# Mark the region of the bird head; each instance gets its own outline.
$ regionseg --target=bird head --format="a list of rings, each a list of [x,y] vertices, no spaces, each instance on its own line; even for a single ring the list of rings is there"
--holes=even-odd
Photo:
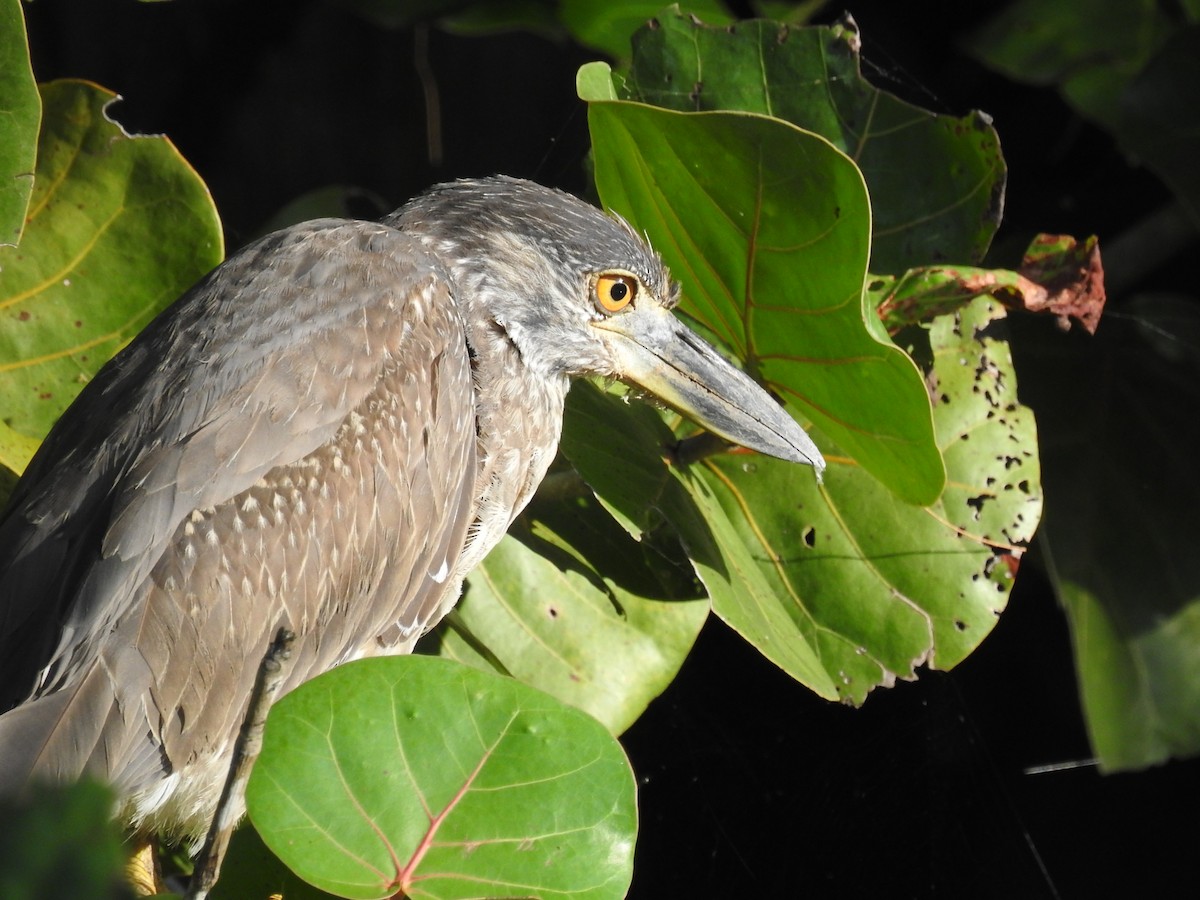
[[[666,404],[728,441],[780,458],[824,469],[825,461],[802,427],[761,387],[672,314],[680,292],[659,256],[627,223],[568,194],[519,179],[497,177],[440,184],[399,210],[389,222],[424,241],[450,268],[460,296],[475,305],[469,318],[486,321],[495,339],[510,343],[531,370],[547,378],[593,375],[617,379]]]

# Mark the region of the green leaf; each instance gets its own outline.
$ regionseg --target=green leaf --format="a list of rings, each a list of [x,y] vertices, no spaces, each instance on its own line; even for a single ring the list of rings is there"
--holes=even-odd
[[[1129,82],[1120,97],[1120,116],[1117,135],[1123,146],[1157,174],[1186,205],[1196,222],[1200,222],[1200,175],[1196,163],[1200,150],[1200,26],[1194,25],[1173,34],[1143,70]]]
[[[720,486],[692,473],[677,474],[687,497],[666,513],[679,531],[698,574],[709,593],[714,611],[777,666],[822,697],[831,701],[839,696],[837,683],[813,642],[796,628],[789,611],[789,597],[781,591],[786,590],[764,570],[755,522],[745,516],[746,510],[737,505],[722,509]],[[775,485],[784,491],[769,499],[772,506],[778,506],[780,497],[787,497],[785,506],[790,512],[799,509],[797,466],[763,458],[768,469],[778,469],[781,478]],[[708,463],[713,467],[739,467],[745,472],[757,472],[760,462],[741,462],[732,458]],[[688,502],[699,514],[690,513]]]
[[[870,212],[862,178],[854,164],[825,140],[770,117],[734,113],[684,114],[623,101],[590,103],[589,112],[597,184],[604,203],[646,233],[684,286],[683,310],[727,344],[754,373],[907,502],[932,503],[941,492],[945,474],[933,437],[928,398],[920,374],[909,358],[889,341],[873,311],[864,304],[863,287],[868,253]]]
[[[209,895],[214,900],[266,900],[276,894],[288,900],[326,900],[333,896],[303,881],[266,847],[261,837],[249,822],[243,822],[233,835],[222,865],[219,879]]]
[[[874,224],[870,269],[877,273],[898,273],[915,266],[947,261],[971,263],[982,259],[1000,222],[1006,174],[998,137],[988,117],[976,111],[962,117],[936,115],[875,88],[861,76],[858,34],[851,19],[831,27],[796,27],[768,21],[750,21],[717,28],[680,14],[659,16],[656,28],[643,28],[634,37],[634,59],[622,97],[680,111],[735,110],[770,115],[824,136],[859,165],[870,191]]]
[[[44,111],[35,179],[26,232],[19,248],[0,248],[0,388],[5,424],[23,436],[40,439],[100,365],[222,257],[219,221],[205,186],[167,139],[129,136],[104,114],[115,95],[86,82],[61,81],[42,86]]]
[[[439,655],[515,677],[593,715],[617,735],[627,729],[675,677],[708,615],[708,600],[698,599],[689,579],[681,579],[657,549],[633,540],[590,496],[559,503],[537,502],[526,514],[527,524],[518,523],[472,574],[467,592],[445,624],[434,632]],[[476,635],[486,635],[487,652],[482,652]]]
[[[1019,560],[1039,521],[1042,501],[1033,415],[1016,401],[1015,375],[1007,344],[990,335],[1005,316],[1002,305],[982,297],[958,313],[937,318],[930,335],[937,400],[934,417],[949,475],[943,498],[924,509],[898,502],[871,476],[834,448],[825,452],[829,465],[822,487],[777,460],[716,457],[704,466],[703,487],[689,486],[697,503],[708,506],[707,491],[722,504],[729,524],[713,529],[727,559],[752,560],[774,601],[713,595],[714,611],[773,660],[821,694],[860,704],[871,688],[914,676],[917,665],[948,669],[960,662],[988,634],[1006,603]],[[819,660],[820,676],[787,665],[782,653],[800,657],[799,645],[807,646],[806,665]]]
[[[563,454],[598,496],[613,517],[636,539],[663,522],[658,510],[663,494],[673,489],[673,481],[663,457],[677,440],[656,409],[647,404],[629,401],[627,397],[604,392],[590,382],[576,381],[568,396],[560,445]]]
[[[626,59],[631,55],[630,36],[663,10],[662,0],[613,0],[600,4],[592,0],[560,0],[558,15],[573,37],[583,45],[603,51],[615,59]],[[712,23],[728,23],[732,19],[720,0],[691,0],[686,4],[689,14],[699,16]]]
[[[615,100],[619,99],[616,89],[613,82],[614,78],[611,68],[607,63],[597,61],[582,65],[577,73],[576,86],[578,96],[587,102]]]
[[[966,49],[985,63],[1018,81],[1057,86],[1068,103],[1089,119],[1110,131],[1128,152],[1159,175],[1185,204],[1194,218],[1200,219],[1200,183],[1194,163],[1198,149],[1197,127],[1200,33],[1196,11],[1184,9],[1182,15],[1153,0],[1087,0],[1069,5],[1048,0],[1018,0],[990,20],[966,40]]]
[[[966,50],[984,63],[1018,82],[1059,86],[1066,100],[1086,117],[1114,131],[1119,126],[1121,96],[1130,79],[1144,67],[1174,27],[1171,14],[1157,0],[1079,0],[1070,4],[1053,0],[1015,0],[963,41]]]
[[[1128,605],[1107,584],[1094,594],[1075,580],[1064,580],[1057,585],[1075,637],[1076,658],[1091,743],[1105,771],[1142,768],[1175,756],[1189,756],[1200,752],[1200,716],[1196,715],[1196,687],[1200,679],[1200,595],[1146,630],[1132,629],[1126,615]]]
[[[448,3],[444,0],[428,0],[414,5],[413,0],[351,0],[352,5],[369,18],[391,27],[411,24],[415,21],[437,17],[439,26],[453,33],[464,35],[492,34],[520,29],[560,40],[568,35],[581,45],[600,51],[615,59],[627,59],[630,54],[630,34],[662,10],[662,0],[613,0],[600,4],[592,0],[492,0],[470,3]],[[730,17],[720,0],[695,0],[688,8],[712,21],[729,21]]]
[[[35,785],[19,800],[0,798],[0,886],[0,897],[16,900],[69,896],[78,900],[120,900],[133,896],[122,876],[124,858],[121,835],[111,820],[114,798],[110,788],[94,782],[86,781],[66,787]]]
[[[1120,317],[1108,318],[1094,338],[1066,342],[1059,334],[1022,333],[1020,364],[1040,418],[1055,427],[1043,450],[1049,512],[1042,537],[1060,597],[1068,614],[1088,732],[1101,766],[1108,771],[1143,767],[1200,752],[1200,573],[1193,550],[1200,497],[1193,449],[1200,440],[1200,425],[1194,411],[1200,407],[1200,320],[1193,298],[1160,295],[1126,300]]]
[[[22,473],[40,445],[40,439],[16,431],[0,420],[0,465],[14,473]],[[6,500],[7,494],[0,491],[0,505]]]
[[[1013,0],[963,42],[967,49],[987,64],[1016,80],[1041,85],[1057,84],[1090,67],[1103,66],[1132,72],[1141,67],[1163,35],[1167,20],[1156,0],[1078,0],[1069,4],[1048,0]]]
[[[519,30],[539,35],[549,40],[562,40],[564,34],[557,15],[556,0],[478,0],[472,3],[450,0],[422,0],[421,5],[439,5],[448,7],[438,13],[437,25],[449,33],[466,36],[491,35]],[[408,10],[413,6],[410,0],[365,0],[372,3],[401,11],[409,21],[415,18]],[[361,4],[364,0],[355,0]]]
[[[0,0],[0,118],[4,123],[3,138],[0,142],[0,245],[16,245],[21,238],[32,187],[41,109],[41,102],[31,67],[25,29],[23,11],[19,0]]]
[[[985,293],[995,296],[1022,297],[1026,283],[1017,272],[957,266],[935,266],[913,269],[898,277],[879,277],[871,279],[867,289],[878,314],[892,334],[907,326],[923,323],[937,316],[951,314],[970,304],[975,298]]]
[[[1098,242],[1094,236],[1083,240],[1064,235],[1042,235],[1035,237],[1022,260],[1020,271],[992,270],[961,266],[938,266],[912,269],[899,278],[873,277],[867,287],[873,305],[891,333],[895,333],[904,327],[928,321],[935,316],[955,312],[985,293],[1010,307],[1030,312],[1054,314],[1066,331],[1072,319],[1078,322],[1090,333],[1094,333],[1102,315],[1106,299]]]
[[[323,890],[353,898],[411,897],[454,898],[489,896],[560,898],[620,898],[630,883],[636,819],[634,782],[621,748],[598,721],[518,682],[433,657],[413,656],[351,662],[305,684],[276,703],[269,716],[262,751],[245,792],[250,817],[266,843],[295,873]]]

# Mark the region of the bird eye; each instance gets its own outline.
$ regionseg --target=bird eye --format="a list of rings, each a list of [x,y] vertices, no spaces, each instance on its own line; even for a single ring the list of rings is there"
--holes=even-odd
[[[619,312],[629,305],[635,298],[638,290],[638,281],[633,276],[614,273],[606,273],[597,277],[594,290],[596,302],[601,310],[606,313],[615,313]]]

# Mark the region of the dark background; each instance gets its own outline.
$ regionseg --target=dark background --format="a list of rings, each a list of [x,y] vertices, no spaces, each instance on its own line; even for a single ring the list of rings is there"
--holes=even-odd
[[[1040,570],[1036,549],[1026,559],[1007,611],[981,649],[952,673],[934,673],[873,695],[861,711],[825,704],[784,676],[718,623],[710,622],[678,680],[624,738],[641,785],[642,829],[632,897],[1071,897],[1199,895],[1196,762],[1174,763],[1141,773],[1101,776],[1093,765],[1077,699],[1067,625]],[[578,192],[585,191],[586,115],[574,92],[575,69],[598,54],[560,40],[523,33],[468,39],[429,28],[427,58],[436,83],[443,158],[432,163],[427,147],[426,98],[415,64],[420,37],[410,29],[384,30],[329,2],[34,2],[25,7],[38,77],[86,77],[125,96],[112,113],[130,132],[166,133],[209,184],[226,227],[229,251],[256,234],[279,209],[304,191],[335,184],[356,186],[348,211],[373,217],[437,180],[498,172],[528,177]],[[937,112],[960,114],[973,107],[993,114],[1011,170],[1003,241],[1020,245],[1037,230],[1113,237],[1169,197],[1153,177],[1129,164],[1107,136],[1078,119],[1052,91],[1016,85],[984,70],[957,51],[954,41],[999,4],[880,0],[849,5],[863,36],[868,76],[878,85]],[[1182,255],[1139,287],[1160,288],[1185,278]],[[1038,409],[1036,386],[1024,398]]]

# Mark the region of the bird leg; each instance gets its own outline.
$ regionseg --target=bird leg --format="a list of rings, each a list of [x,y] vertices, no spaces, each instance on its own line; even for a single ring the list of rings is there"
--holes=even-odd
[[[261,751],[263,730],[268,711],[284,679],[296,636],[288,629],[280,628],[263,658],[236,743],[227,778],[204,845],[198,857],[186,898],[190,900],[204,900],[217,880],[224,855],[243,806],[241,801],[252,766]]]
[[[147,839],[140,842],[134,852],[127,860],[125,866],[125,879],[133,891],[135,896],[151,896],[161,892],[161,881],[153,842]]]

